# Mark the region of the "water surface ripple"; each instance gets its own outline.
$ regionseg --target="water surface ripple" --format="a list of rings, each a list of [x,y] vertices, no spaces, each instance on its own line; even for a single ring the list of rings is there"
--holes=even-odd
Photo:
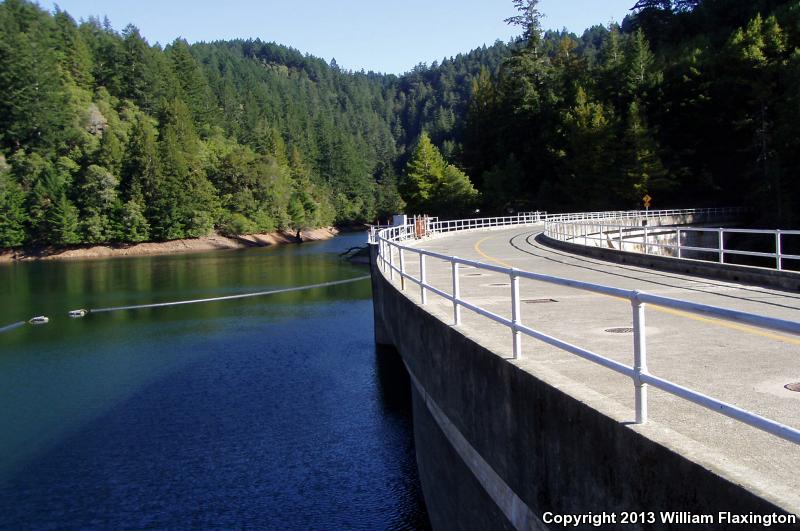
[[[365,269],[340,262],[336,253],[362,241],[360,233],[317,244],[209,254],[77,262],[18,264],[0,267],[0,287],[6,292],[0,322],[12,322],[42,313],[54,317],[48,326],[28,326],[0,335],[0,527],[7,529],[209,528],[320,529],[416,529],[429,527],[416,472],[407,382],[397,359],[374,350],[369,282],[264,297],[191,306],[130,311],[71,320],[64,313],[72,308],[138,304],[296,286],[362,276]]]

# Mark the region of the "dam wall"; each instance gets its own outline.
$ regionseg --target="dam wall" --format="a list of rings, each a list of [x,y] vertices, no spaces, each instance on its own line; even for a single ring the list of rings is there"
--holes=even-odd
[[[660,523],[658,511],[686,511],[696,514],[741,513],[770,514],[783,512],[766,500],[669,449],[567,393],[568,386],[554,386],[481,345],[411,301],[386,278],[376,264],[377,247],[371,246],[376,343],[393,346],[402,358],[411,379],[417,459],[424,495],[434,529],[565,529],[552,521],[556,515],[612,514],[616,521],[605,521],[602,529],[674,529],[682,527]],[[687,529],[744,529],[740,526],[715,523],[687,526]],[[644,513],[644,521],[622,523],[622,515]],[[571,529],[595,529],[591,522]],[[647,521],[651,512],[655,512],[653,524]],[[781,529],[799,529],[795,526],[775,526]]]

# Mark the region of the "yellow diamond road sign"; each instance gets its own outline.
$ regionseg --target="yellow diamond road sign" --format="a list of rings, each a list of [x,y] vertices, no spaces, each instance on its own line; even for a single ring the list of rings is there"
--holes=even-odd
[[[648,195],[645,195],[643,198],[643,203],[645,208],[649,208],[651,203],[652,198]]]

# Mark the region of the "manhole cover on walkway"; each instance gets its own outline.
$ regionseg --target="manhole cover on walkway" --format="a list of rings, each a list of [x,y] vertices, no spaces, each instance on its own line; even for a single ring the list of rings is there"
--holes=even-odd
[[[796,383],[791,383],[784,386],[787,390],[796,392],[800,392],[800,382],[794,382]]]
[[[621,334],[633,333],[634,329],[630,327],[617,327],[613,328],[609,328],[604,331],[608,333]]]

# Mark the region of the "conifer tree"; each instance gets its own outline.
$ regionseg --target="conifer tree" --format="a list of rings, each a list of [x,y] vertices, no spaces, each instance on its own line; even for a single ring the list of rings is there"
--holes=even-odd
[[[123,90],[122,83],[122,73],[119,66],[123,63],[123,55],[122,42],[110,26],[104,24],[99,19],[90,17],[87,22],[81,24],[79,29],[90,49],[92,56],[92,76],[97,87],[104,87],[110,94],[121,94]]]
[[[659,191],[669,190],[672,186],[673,182],[664,167],[661,160],[658,146],[643,117],[638,103],[634,101],[630,106],[628,114],[628,123],[624,133],[618,165],[622,172],[622,177],[617,186],[617,192],[629,207],[636,207],[643,196],[650,194],[656,196]]]
[[[121,66],[121,85],[124,91],[124,97],[131,99],[143,110],[148,113],[153,113],[156,109],[156,102],[154,96],[154,90],[158,85],[158,79],[150,58],[151,53],[148,44],[141,35],[138,28],[130,24],[122,31]]]
[[[112,241],[117,237],[118,231],[115,225],[115,211],[119,208],[118,187],[119,181],[108,169],[99,166],[93,165],[87,168],[83,181],[79,187],[83,222],[81,224],[84,235],[84,241],[91,243],[99,243]]]
[[[441,215],[451,212],[461,212],[473,204],[477,198],[477,192],[463,172],[454,166],[447,164],[437,148],[432,144],[427,133],[423,132],[419,139],[406,168],[403,185],[403,194],[411,213]]]
[[[70,245],[80,243],[81,239],[79,232],[79,215],[78,210],[70,200],[62,193],[53,203],[48,210],[46,218],[47,228],[47,242],[58,245]]]
[[[212,94],[208,82],[192,54],[186,41],[178,38],[169,48],[169,54],[172,60],[174,73],[181,87],[181,97],[186,103],[200,131],[204,131],[206,126],[211,124],[215,116],[215,108],[212,102]]]
[[[105,167],[115,175],[121,175],[124,155],[124,147],[116,133],[111,127],[107,127],[103,132],[99,147],[95,155],[97,165]]]
[[[93,66],[91,52],[73,18],[67,13],[57,7],[53,17],[58,33],[56,40],[56,47],[60,54],[60,62],[64,71],[69,75],[75,85],[85,90],[91,90],[94,82],[92,71]]]
[[[391,165],[386,164],[381,166],[377,171],[377,180],[378,186],[376,204],[376,214],[379,219],[385,219],[395,214],[402,212],[406,206],[405,202],[401,196],[397,184],[397,178]]]
[[[575,105],[565,115],[565,128],[566,146],[564,162],[565,172],[558,185],[564,195],[564,202],[568,203],[579,197],[587,209],[599,209],[615,205],[609,193],[614,187],[612,177],[614,173],[613,150],[615,140],[613,128],[615,124],[612,111],[599,102],[593,101],[581,86],[578,90]]]
[[[73,131],[73,124],[68,113],[69,97],[65,89],[57,54],[51,46],[52,23],[38,7],[21,0],[10,0],[0,5],[0,88],[0,145],[15,150],[21,147],[52,152],[62,140],[65,134]]]
[[[144,208],[137,199],[132,199],[123,204],[120,211],[119,233],[116,238],[120,241],[135,243],[146,241],[150,238],[150,228],[144,213]]]
[[[6,165],[4,158],[0,157],[0,248],[10,248],[22,246],[27,240],[25,225],[27,214],[24,207],[25,199],[23,190],[14,179]]]
[[[639,28],[632,36],[628,38],[625,50],[625,69],[624,74],[625,92],[629,101],[635,98],[641,99],[646,96],[646,91],[653,85],[655,81],[653,69],[654,61],[654,56],[650,50],[649,45],[643,31]]]
[[[430,204],[432,195],[438,182],[442,177],[446,163],[440,153],[432,143],[427,133],[423,132],[418,141],[406,166],[402,188],[403,196],[412,214],[422,214]]]
[[[121,189],[124,199],[128,200],[135,198],[142,201],[146,204],[150,204],[157,195],[162,180],[160,159],[158,151],[157,138],[157,132],[150,119],[144,116],[138,116],[134,122],[123,163]]]

